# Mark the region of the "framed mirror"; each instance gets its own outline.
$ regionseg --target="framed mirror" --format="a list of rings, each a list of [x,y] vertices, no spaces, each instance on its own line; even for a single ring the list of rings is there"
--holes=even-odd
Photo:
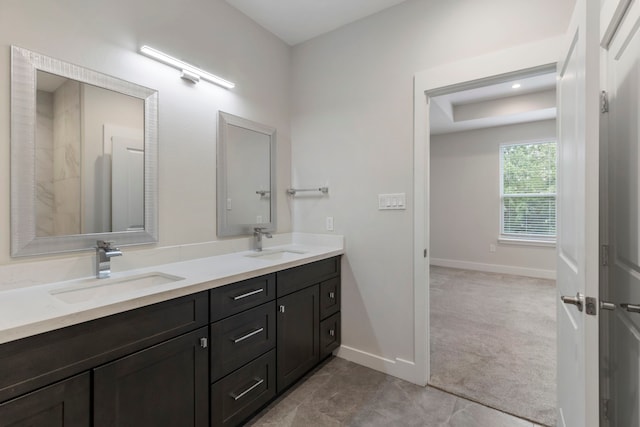
[[[97,240],[113,240],[119,246],[157,242],[158,236],[157,204],[158,182],[158,95],[157,91],[12,45],[11,69],[11,256],[22,256],[93,249]]]
[[[276,230],[276,129],[247,119],[223,112],[219,112],[218,122],[217,169],[217,236],[233,236],[253,234],[254,227],[263,227],[270,231]]]

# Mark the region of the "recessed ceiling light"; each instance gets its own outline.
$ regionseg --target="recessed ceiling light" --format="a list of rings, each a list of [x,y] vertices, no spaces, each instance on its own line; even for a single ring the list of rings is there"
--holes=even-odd
[[[512,89],[517,89],[521,87],[521,84],[519,83],[515,83],[512,85]]]

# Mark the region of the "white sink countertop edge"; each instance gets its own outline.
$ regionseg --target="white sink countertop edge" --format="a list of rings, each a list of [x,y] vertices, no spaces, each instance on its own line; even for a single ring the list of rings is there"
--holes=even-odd
[[[342,245],[323,246],[308,244],[289,244],[281,246],[271,247],[268,250],[291,250],[305,252],[294,259],[276,260],[263,259],[247,256],[256,252],[246,251],[214,256],[115,273],[107,281],[153,273],[158,273],[182,277],[185,279],[155,286],[151,288],[136,289],[133,284],[130,290],[97,300],[90,300],[73,304],[64,302],[49,293],[54,290],[75,285],[80,282],[94,283],[92,277],[10,290],[0,292],[0,344],[126,311],[210,289],[251,278],[343,254],[345,249]]]

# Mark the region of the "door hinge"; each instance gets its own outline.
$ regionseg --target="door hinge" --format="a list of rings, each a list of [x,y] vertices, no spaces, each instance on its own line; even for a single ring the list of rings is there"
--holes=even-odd
[[[608,113],[609,111],[609,105],[608,94],[605,90],[601,91],[600,100],[600,109],[601,113]]]
[[[423,253],[423,257],[426,258],[427,258],[427,249],[424,249]]]
[[[601,265],[604,266],[608,266],[609,264],[609,245],[601,245]]]
[[[608,399],[602,399],[602,416],[604,420],[609,420],[609,416],[610,416],[609,410],[610,400]]]

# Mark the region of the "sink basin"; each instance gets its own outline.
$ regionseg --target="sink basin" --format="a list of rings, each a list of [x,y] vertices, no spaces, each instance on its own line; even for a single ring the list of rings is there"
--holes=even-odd
[[[256,252],[251,254],[245,255],[247,257],[265,260],[291,260],[299,258],[301,255],[307,253],[304,251],[289,249],[275,249],[271,250],[267,249],[260,252]]]
[[[150,288],[172,282],[184,280],[184,278],[157,272],[153,272],[140,275],[128,277],[111,279],[97,279],[79,284],[75,283],[71,285],[53,290],[49,292],[52,296],[67,303],[79,303],[95,299],[110,297],[118,293]]]

